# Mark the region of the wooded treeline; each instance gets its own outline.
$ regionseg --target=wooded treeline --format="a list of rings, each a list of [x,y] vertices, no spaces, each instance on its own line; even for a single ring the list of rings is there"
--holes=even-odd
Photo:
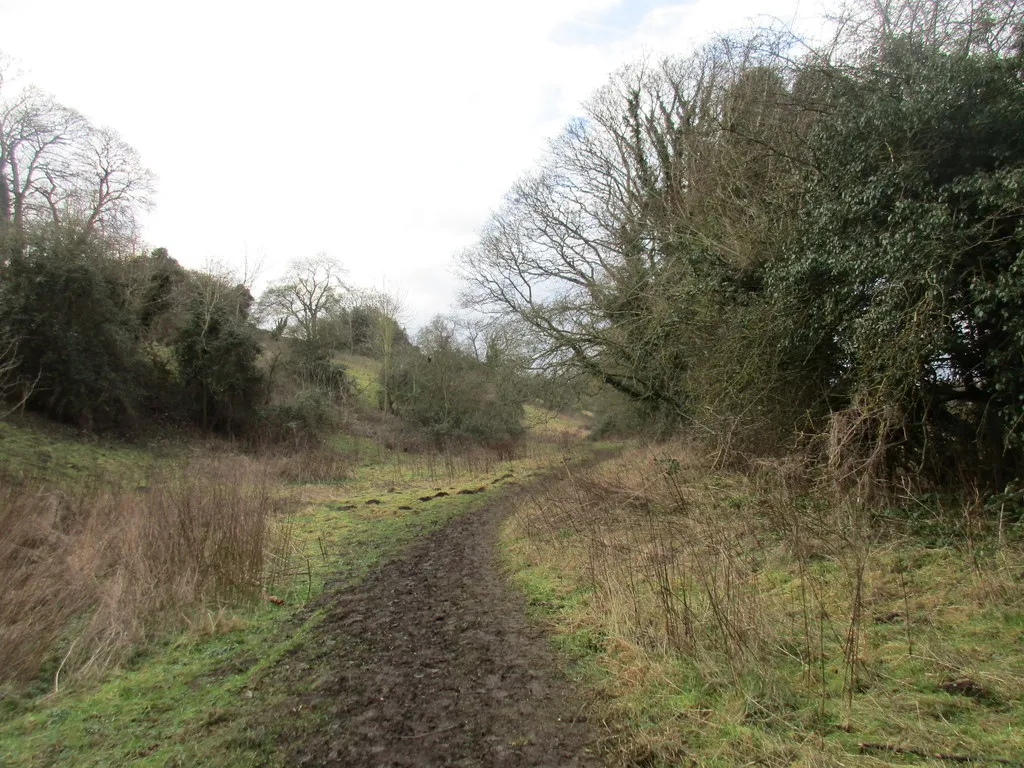
[[[397,307],[389,296],[347,288],[340,280],[341,266],[324,256],[295,260],[286,276],[270,286],[256,302],[244,278],[223,269],[186,270],[163,249],[125,254],[102,235],[68,223],[34,222],[8,236],[0,269],[0,383],[9,409],[23,406],[90,431],[135,434],[159,425],[191,424],[202,429],[265,442],[316,443],[346,415],[365,406],[338,355],[350,353],[375,359],[379,367],[377,408],[425,428],[439,442],[456,439],[500,440],[520,433],[525,388],[521,386],[521,366],[503,358],[495,342],[482,355],[442,317],[421,333],[421,348],[412,343],[396,318]]]
[[[617,74],[552,144],[539,167],[519,180],[461,263],[470,304],[528,327],[537,366],[585,373],[626,394],[654,424],[691,430],[715,443],[723,460],[809,450],[842,482],[974,483],[999,489],[1024,473],[1024,13],[1011,0],[876,0],[846,8],[829,43],[810,47],[785,30],[764,29],[714,41],[689,57],[630,67]]]
[[[401,302],[383,292],[358,290],[345,283],[343,265],[323,254],[293,260],[284,276],[270,285],[256,301],[251,291],[254,276],[213,264],[203,271],[183,268],[164,248],[147,249],[137,237],[137,215],[150,205],[155,180],[135,151],[110,128],[99,128],[39,89],[6,76],[11,67],[0,60],[0,391],[6,410],[24,407],[90,431],[137,433],[157,425],[192,424],[199,428],[265,442],[314,443],[360,402],[339,355],[350,352],[379,360],[379,409],[424,427],[439,441],[464,438],[501,439],[519,431],[524,397],[508,385],[519,373],[499,363],[495,346],[485,360],[456,336],[425,332],[430,353],[420,352],[400,324]]]

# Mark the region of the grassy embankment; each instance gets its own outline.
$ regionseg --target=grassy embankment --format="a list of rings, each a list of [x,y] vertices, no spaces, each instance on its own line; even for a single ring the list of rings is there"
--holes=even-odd
[[[752,475],[710,471],[692,451],[678,445],[633,450],[526,503],[506,523],[504,539],[509,566],[537,612],[550,621],[581,682],[595,692],[594,714],[614,727],[608,746],[625,762],[647,765],[838,765],[949,764],[949,760],[1019,765],[1024,761],[1024,534],[1020,496],[965,506],[963,500],[911,499],[880,512],[825,499],[820,492],[782,481],[782,468],[767,466]]]
[[[36,658],[19,676],[9,675],[0,688],[0,766],[87,765],[244,765],[274,763],[274,727],[258,714],[274,708],[277,686],[260,687],[278,659],[303,640],[320,618],[308,606],[330,576],[352,584],[375,565],[394,556],[426,530],[473,509],[558,460],[566,449],[554,420],[541,419],[547,433],[527,441],[520,458],[501,461],[485,450],[451,454],[391,452],[372,438],[338,434],[331,443],[331,479],[318,467],[316,483],[303,478],[301,459],[256,458],[183,446],[162,450],[86,441],[58,432],[0,423],[0,443],[7,480],[3,511],[7,521],[32,498],[45,525],[20,541],[22,602],[53,625],[49,646],[25,645],[23,658]],[[229,574],[211,566],[223,558],[210,543],[227,534],[248,536],[262,529],[261,552]],[[0,611],[0,632],[15,637],[25,610],[17,615]],[[229,530],[218,526],[225,510],[257,510]],[[176,571],[168,553],[188,553],[197,565]],[[38,574],[50,592],[28,589]],[[63,607],[60,596],[74,586],[75,600]],[[140,524],[120,525],[122,517]]]

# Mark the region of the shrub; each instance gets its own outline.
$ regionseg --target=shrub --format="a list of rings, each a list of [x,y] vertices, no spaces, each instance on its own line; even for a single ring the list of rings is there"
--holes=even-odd
[[[273,491],[265,466],[239,456],[195,463],[178,472],[156,475],[145,488],[112,490],[96,488],[46,489],[0,481],[0,619],[0,679],[27,679],[37,675],[44,664],[63,665],[62,675],[81,673],[121,660],[135,646],[180,623],[184,617],[208,604],[258,597],[263,582],[265,558],[272,538],[271,520],[288,503]]]
[[[249,325],[222,306],[211,306],[195,301],[186,324],[179,333],[174,351],[180,379],[195,418],[204,427],[232,432],[245,429],[249,424],[258,398],[263,390],[263,378],[257,366],[260,348]]]
[[[26,404],[54,418],[88,428],[135,427],[140,390],[138,382],[144,364],[137,350],[135,317],[127,310],[109,258],[98,240],[53,227],[28,235],[25,247],[11,248],[2,270],[0,324],[9,338],[17,340],[19,378],[33,391]]]
[[[516,375],[504,367],[488,364],[453,348],[433,349],[429,355],[414,351],[407,353],[398,360],[391,374],[390,390],[394,409],[397,414],[427,428],[438,443],[466,438],[487,442],[495,442],[519,437],[523,434],[524,394]]]
[[[305,389],[300,391],[287,401],[266,406],[259,411],[256,435],[259,440],[267,444],[287,444],[296,449],[308,448],[319,445],[327,432],[337,425],[337,414],[327,395],[318,389]]]

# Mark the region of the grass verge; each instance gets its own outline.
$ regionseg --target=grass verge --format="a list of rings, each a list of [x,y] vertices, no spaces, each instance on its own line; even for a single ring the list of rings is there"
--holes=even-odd
[[[727,766],[949,764],[935,755],[982,764],[1020,764],[1024,757],[1024,583],[1024,532],[1015,518],[950,509],[872,511],[802,493],[783,492],[772,478],[707,472],[698,458],[681,445],[634,451],[574,477],[524,505],[505,524],[503,539],[508,566],[536,611],[548,620],[577,677],[595,692],[597,715],[614,726],[607,746],[623,764]]]
[[[239,456],[226,456],[151,475],[147,484],[139,487],[95,486],[43,486],[0,480],[0,584],[0,684],[30,681],[44,673],[58,692],[61,679],[81,678],[119,662],[139,646],[186,622],[209,605],[243,604],[257,598],[264,583],[265,557],[275,551],[271,523],[286,505],[273,491],[262,463]]]

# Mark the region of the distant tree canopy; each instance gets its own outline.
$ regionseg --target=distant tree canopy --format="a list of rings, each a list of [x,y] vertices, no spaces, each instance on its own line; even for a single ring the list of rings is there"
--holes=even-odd
[[[406,346],[411,343],[405,330],[395,318],[385,313],[372,300],[365,302],[360,301],[349,308],[342,308],[335,318],[338,338],[343,347],[356,353],[371,356],[376,356],[381,353],[381,334],[391,334],[397,346]]]
[[[921,479],[950,484],[969,478],[996,488],[1024,473],[1024,85],[1024,11],[1009,0],[852,5],[835,41],[809,51],[786,33],[767,30],[715,42],[688,58],[625,69],[592,99],[585,117],[570,124],[538,169],[518,182],[461,262],[469,303],[488,313],[516,318],[531,334],[537,366],[584,371],[629,396],[651,418],[688,427],[716,442],[723,457],[789,450],[799,435],[821,434],[831,468],[849,479]]]
[[[486,359],[480,359],[475,348],[460,336],[456,321],[438,315],[421,331],[417,347],[406,347],[398,356],[393,370],[390,394],[394,413],[428,429],[439,444],[463,438],[492,443],[518,438],[523,432],[523,407],[527,397],[527,388],[523,382],[521,366],[501,354],[499,340],[491,338]]]
[[[23,235],[32,225],[46,223],[75,229],[86,234],[102,234],[108,242],[126,249],[134,238],[137,212],[148,205],[153,189],[154,177],[142,164],[137,152],[109,128],[96,128],[76,111],[59,103],[51,96],[31,85],[17,87],[0,53],[0,237],[8,242]]]
[[[283,331],[290,329],[293,336],[299,340],[310,356],[315,356],[321,351],[330,348],[333,340],[327,331],[331,318],[343,305],[343,295],[348,289],[341,280],[344,270],[338,262],[321,252],[313,257],[293,260],[285,277],[268,287],[259,300],[257,311],[262,321],[278,327]]]

